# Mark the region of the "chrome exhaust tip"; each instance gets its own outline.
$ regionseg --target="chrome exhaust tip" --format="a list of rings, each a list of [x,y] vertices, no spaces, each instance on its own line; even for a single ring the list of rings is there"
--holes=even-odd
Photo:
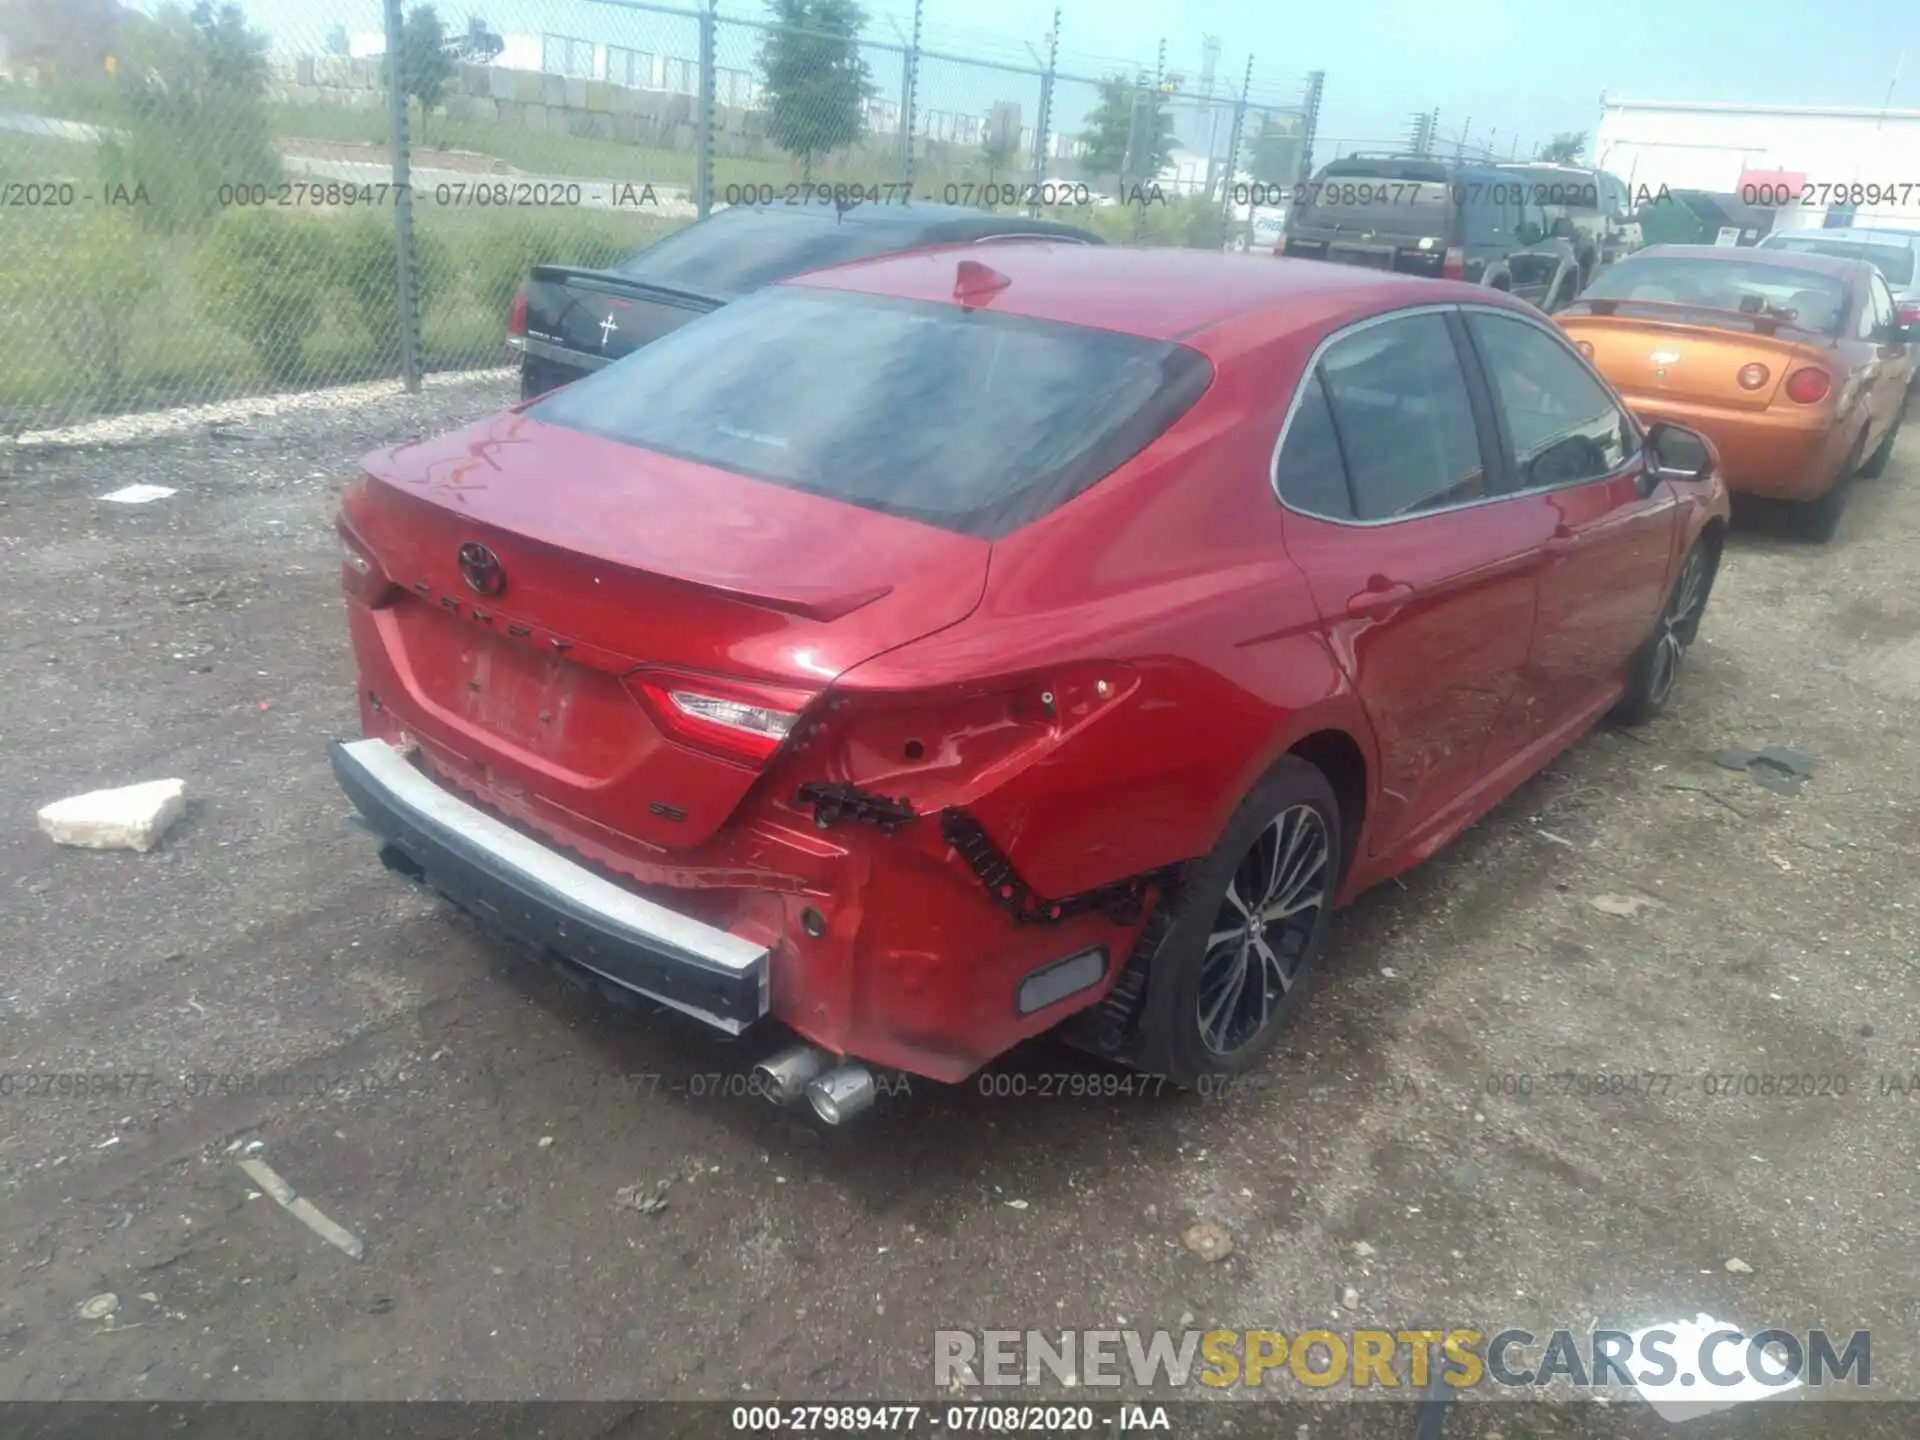
[[[826,1123],[836,1126],[861,1113],[873,1104],[876,1094],[876,1084],[871,1071],[861,1064],[847,1063],[840,1065],[811,1081],[806,1087],[806,1095],[816,1114]]]
[[[833,1057],[815,1047],[801,1043],[761,1061],[752,1068],[752,1075],[758,1088],[775,1104],[788,1104],[798,1100],[807,1092],[809,1084],[831,1064]]]

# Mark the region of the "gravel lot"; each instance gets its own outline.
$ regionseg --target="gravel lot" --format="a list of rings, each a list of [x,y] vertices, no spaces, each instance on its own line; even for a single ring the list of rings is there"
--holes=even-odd
[[[1226,1097],[1012,1098],[918,1084],[840,1132],[731,1091],[768,1039],[724,1043],[682,1020],[623,1014],[500,952],[457,915],[382,871],[329,777],[322,745],[356,725],[330,518],[336,483],[367,448],[463,421],[507,399],[498,379],[95,448],[0,449],[0,741],[0,1072],[151,1074],[132,1094],[0,1097],[0,1395],[24,1398],[896,1398],[930,1393],[931,1331],[941,1327],[1458,1325],[1631,1328],[1704,1310],[1749,1326],[1872,1330],[1877,1391],[1917,1397],[1919,1097],[1882,1089],[1920,1070],[1920,586],[1920,426],[1881,480],[1860,483],[1831,547],[1738,527],[1675,711],[1642,733],[1596,732],[1436,861],[1345,913],[1313,1002],[1255,1084]],[[35,830],[34,810],[63,794],[170,775],[186,779],[190,812],[147,856],[59,850]],[[357,1265],[252,1190],[235,1159],[254,1152],[367,1244]],[[1819,770],[1795,798],[1714,764],[1714,751],[1773,743],[1816,756]],[[1745,1074],[1844,1077],[1845,1095],[1706,1094]],[[1548,1074],[1667,1075],[1666,1093],[1582,1094]],[[1084,1063],[1044,1043],[1015,1058],[1029,1090]],[[1198,1219],[1230,1229],[1234,1253],[1204,1264],[1180,1240]],[[177,486],[174,498],[125,508],[95,498],[132,481]],[[666,1183],[664,1209],[620,1208],[617,1191]],[[79,1313],[100,1292],[120,1297],[105,1320]]]

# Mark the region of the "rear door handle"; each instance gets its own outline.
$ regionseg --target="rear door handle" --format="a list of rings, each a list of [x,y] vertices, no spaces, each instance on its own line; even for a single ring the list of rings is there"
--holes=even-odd
[[[1578,548],[1580,541],[1575,532],[1565,525],[1558,525],[1543,547],[1549,557],[1563,556]]]
[[[1351,618],[1387,618],[1404,606],[1414,595],[1414,587],[1404,582],[1393,582],[1382,576],[1377,575],[1369,578],[1367,588],[1350,597],[1347,603],[1347,612]]]

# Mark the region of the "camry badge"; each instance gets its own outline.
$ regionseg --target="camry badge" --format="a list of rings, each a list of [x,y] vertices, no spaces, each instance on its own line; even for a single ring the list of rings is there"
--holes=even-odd
[[[496,596],[503,592],[506,584],[504,569],[497,555],[487,545],[477,542],[466,542],[459,547],[457,558],[459,571],[469,589],[482,596]]]

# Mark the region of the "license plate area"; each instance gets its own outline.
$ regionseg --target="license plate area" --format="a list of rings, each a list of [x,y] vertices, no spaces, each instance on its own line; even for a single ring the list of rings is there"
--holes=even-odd
[[[486,623],[414,602],[402,601],[396,617],[408,663],[423,694],[435,705],[498,742],[503,752],[538,758],[589,780],[607,780],[631,762],[638,727],[644,724],[638,703],[617,677],[520,639],[503,635]]]

